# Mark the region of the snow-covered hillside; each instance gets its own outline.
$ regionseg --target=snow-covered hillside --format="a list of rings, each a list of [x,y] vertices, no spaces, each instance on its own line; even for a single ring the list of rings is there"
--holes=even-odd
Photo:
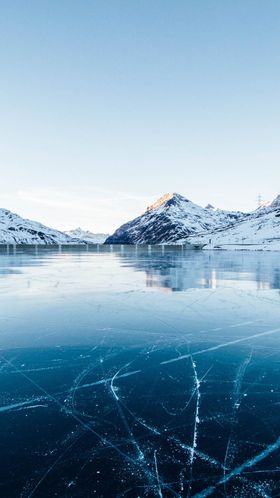
[[[74,229],[69,231],[64,232],[71,237],[88,243],[97,244],[103,244],[106,239],[107,237],[108,239],[109,234],[99,233],[93,233],[89,231],[84,230],[79,227],[79,228]]]
[[[0,244],[69,244],[73,243],[73,239],[66,234],[57,230],[45,226],[37,222],[21,218],[20,216],[5,209],[0,209]]]
[[[0,244],[77,244],[82,243],[105,244],[179,244],[190,243],[202,245],[207,249],[217,249],[280,250],[280,195],[271,203],[261,207],[252,213],[230,212],[216,209],[209,204],[204,208],[195,204],[181,195],[175,194],[167,194],[146,209],[142,215],[120,227],[113,235],[97,234],[79,228],[65,233],[45,226],[37,222],[22,218],[18,215],[5,209],[0,209]]]
[[[189,241],[197,243],[206,244],[206,248],[212,249],[214,248],[252,250],[280,250],[280,194],[272,203],[264,207],[262,207],[251,213],[244,219],[235,223],[232,227],[220,230],[215,230],[203,235],[191,237]]]
[[[177,193],[163,195],[155,204],[147,208],[144,214],[125,224],[115,231],[115,233],[106,239],[105,243],[110,244],[118,243],[125,244],[135,244],[178,243],[191,235],[215,230],[227,226],[232,225],[238,221],[246,218],[246,214],[238,212],[231,212],[215,209],[209,205],[205,208],[199,206]]]

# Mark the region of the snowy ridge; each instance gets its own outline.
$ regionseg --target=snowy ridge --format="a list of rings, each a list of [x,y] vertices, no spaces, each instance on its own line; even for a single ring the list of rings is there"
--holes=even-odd
[[[5,209],[0,209],[0,244],[70,244],[76,242],[66,234],[57,230],[47,227],[40,223],[26,219],[21,218],[20,216]]]
[[[98,244],[102,244],[105,242],[106,238],[108,238],[109,234],[99,233],[94,233],[90,231],[84,230],[79,227],[78,228],[64,232],[72,238],[74,238],[87,243]]]
[[[178,243],[186,239],[191,235],[210,232],[218,228],[223,228],[227,226],[231,226],[238,221],[246,218],[246,214],[239,212],[231,212],[215,209],[211,206],[204,208],[195,204],[186,198],[176,193],[171,194],[167,194],[162,197],[152,205],[147,208],[144,214],[129,222],[123,225],[111,236],[106,239],[105,243],[137,244]]]
[[[280,194],[274,201],[267,206],[262,207],[251,213],[244,219],[237,222],[231,227],[224,228],[219,230],[215,230],[199,236],[191,237],[190,241],[198,243],[207,244],[206,248],[212,249],[214,248],[252,250],[280,250]]]
[[[115,231],[113,235],[97,234],[78,228],[65,233],[48,227],[40,223],[23,218],[5,209],[0,209],[0,244],[103,244],[185,244],[190,243],[202,245],[207,249],[280,250],[280,194],[272,202],[262,206],[252,213],[233,212],[216,209],[209,204],[204,208],[194,203],[177,193],[165,195],[148,207],[142,215],[123,225]]]

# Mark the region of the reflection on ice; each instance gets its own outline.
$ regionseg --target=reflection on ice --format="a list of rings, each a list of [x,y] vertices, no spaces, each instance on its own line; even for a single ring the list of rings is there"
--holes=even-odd
[[[0,328],[1,336],[0,375],[1,383],[0,418],[2,476],[0,480],[1,496],[29,498],[57,496],[137,497],[276,497],[279,492],[279,461],[280,445],[279,418],[280,394],[279,381],[280,341],[279,310],[279,264],[277,254],[208,253],[187,251],[181,248],[100,246],[84,248],[17,248],[15,252],[2,249],[0,257],[1,285],[1,305]]]
[[[63,270],[66,262],[79,262],[81,266],[73,269],[74,273],[83,269],[84,264],[89,272],[89,263],[93,264],[90,273],[97,268],[93,266],[97,262],[96,257],[102,254],[102,258],[98,263],[98,270],[101,266],[120,271],[120,268],[129,268],[133,271],[143,273],[144,279],[141,283],[151,287],[175,291],[182,291],[192,288],[204,288],[215,289],[221,287],[235,287],[247,289],[280,289],[280,275],[279,256],[277,252],[273,253],[254,252],[250,253],[230,252],[191,251],[181,246],[102,246],[98,245],[75,247],[63,246],[29,246],[25,247],[17,246],[0,246],[0,256],[7,256],[1,258],[0,276],[4,276],[8,273],[19,272],[22,267],[30,267],[46,265],[51,266],[60,262]],[[129,284],[133,285],[134,273],[125,274],[121,272],[122,279],[129,277]]]

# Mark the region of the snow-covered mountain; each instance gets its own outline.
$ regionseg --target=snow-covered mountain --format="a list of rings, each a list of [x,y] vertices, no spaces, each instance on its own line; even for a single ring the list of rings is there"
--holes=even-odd
[[[89,231],[84,230],[79,227],[75,229],[64,232],[71,237],[88,243],[97,244],[103,244],[106,239],[108,238],[109,234],[99,233],[93,233]]]
[[[113,235],[109,236],[104,243],[109,244],[135,244],[178,243],[185,240],[191,235],[213,231],[219,228],[224,228],[246,218],[246,214],[239,212],[230,212],[216,209],[209,205],[205,208],[199,206],[177,193],[165,195],[159,199],[152,205],[148,207],[142,215],[118,228]]]
[[[280,194],[273,202],[247,215],[247,217],[238,221],[231,227],[215,230],[210,232],[206,235],[194,236],[189,240],[195,243],[207,244],[206,248],[215,248],[219,247],[225,249],[256,249],[271,250],[280,249]]]
[[[65,233],[45,226],[37,222],[22,218],[18,215],[5,209],[0,209],[0,244],[73,244],[86,243],[127,244],[156,244],[161,243],[172,244],[189,243],[200,244],[210,249],[216,248],[229,249],[280,249],[280,194],[274,201],[263,206],[251,213],[232,212],[215,209],[210,203],[204,208],[195,204],[181,195],[175,194],[167,194],[146,209],[142,215],[120,227],[113,235],[97,234],[79,228]]]
[[[24,219],[18,215],[0,207],[0,244],[70,244],[74,242],[73,239],[66,234],[57,230],[47,227],[40,223],[26,219]]]

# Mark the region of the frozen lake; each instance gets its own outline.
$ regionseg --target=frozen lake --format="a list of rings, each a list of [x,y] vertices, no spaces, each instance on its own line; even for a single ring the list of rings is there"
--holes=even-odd
[[[280,253],[249,253],[188,251],[181,248],[101,246],[75,248],[5,248],[0,249],[0,381],[0,451],[1,463],[0,496],[4,498],[96,497],[101,498],[142,497],[251,498],[280,496]]]

